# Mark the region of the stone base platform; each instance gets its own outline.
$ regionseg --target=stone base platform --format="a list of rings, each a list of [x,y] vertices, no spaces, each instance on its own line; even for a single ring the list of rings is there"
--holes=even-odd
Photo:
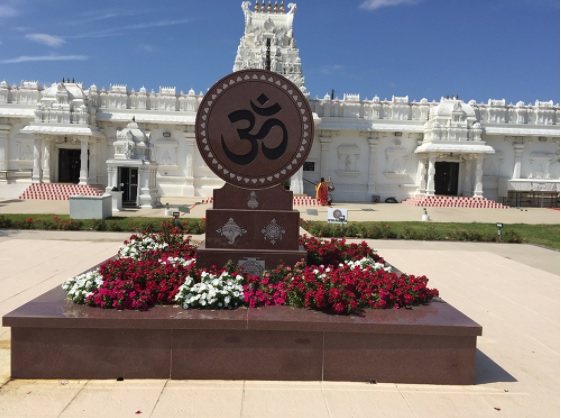
[[[156,307],[147,312],[103,310],[74,304],[66,299],[62,289],[55,288],[3,317],[3,326],[11,327],[11,376],[17,379],[178,379],[348,381],[466,385],[475,383],[476,338],[483,334],[480,326],[445,302],[436,302],[409,310],[368,310],[357,316],[340,316],[289,307],[273,307],[224,311],[184,310],[178,307]]]

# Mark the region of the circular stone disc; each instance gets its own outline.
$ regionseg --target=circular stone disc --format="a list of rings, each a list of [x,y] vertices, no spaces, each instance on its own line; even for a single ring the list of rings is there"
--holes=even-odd
[[[270,187],[291,177],[303,164],[311,149],[314,129],[312,113],[306,98],[293,83],[277,73],[264,70],[243,70],[224,77],[213,86],[204,97],[198,109],[195,126],[197,143],[201,155],[211,170],[227,182],[243,188],[253,189]]]

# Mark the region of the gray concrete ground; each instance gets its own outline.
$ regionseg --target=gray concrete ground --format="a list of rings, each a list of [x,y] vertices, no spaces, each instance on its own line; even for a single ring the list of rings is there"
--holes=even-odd
[[[472,209],[466,208],[454,208],[434,207],[427,209],[431,222],[469,222],[492,223],[501,222],[506,225],[518,223],[535,224],[559,224],[560,218],[560,211],[547,208]],[[348,221],[421,221],[423,213],[423,208],[402,204],[342,203],[336,204],[332,207],[348,209]],[[69,201],[40,201],[34,200],[2,199],[0,194],[0,215],[6,213],[45,214],[69,214]],[[191,208],[190,214],[182,214],[182,217],[198,218],[205,217],[205,211],[213,206],[199,198],[170,198],[162,203],[169,203],[171,210],[177,210],[178,206],[187,206]],[[295,206],[294,209],[299,210],[303,219],[310,220],[327,220],[328,207],[308,206]],[[130,208],[119,212],[114,212],[113,216],[135,217],[133,216],[160,217],[166,216],[164,208],[148,209]]]
[[[77,380],[10,380],[10,334],[7,328],[0,328],[0,417],[112,417],[137,416],[162,417],[364,417],[559,417],[560,408],[560,379],[559,252],[528,245],[369,240],[369,244],[390,263],[406,273],[428,275],[431,286],[438,288],[443,299],[483,326],[483,336],[478,338],[476,384],[472,386],[452,386],[326,382],[200,381],[143,380],[137,381]],[[0,230],[0,315],[4,315],[17,307],[77,274],[115,254],[128,233]],[[480,209],[428,210],[434,221],[528,223],[559,223],[559,212],[547,209],[507,210]],[[420,220],[422,209],[403,205],[348,205],[352,216],[358,220],[376,218],[380,220]],[[0,213],[68,213],[68,203],[0,201]],[[125,211],[124,216],[161,216],[163,210]],[[209,205],[196,205],[190,216],[199,217]],[[196,203],[180,201],[171,205]]]

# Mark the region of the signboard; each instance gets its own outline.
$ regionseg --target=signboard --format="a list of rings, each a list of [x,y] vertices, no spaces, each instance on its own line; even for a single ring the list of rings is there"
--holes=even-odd
[[[228,183],[246,189],[255,189],[268,188],[280,183],[295,174],[305,161],[311,149],[314,133],[313,116],[307,99],[296,85],[284,77],[271,71],[254,69],[235,72],[218,81],[205,95],[198,110],[195,124],[197,145],[202,157],[213,172]]]
[[[185,213],[190,213],[190,208],[188,206],[184,205],[179,205],[178,208],[179,211]]]
[[[330,208],[332,207],[328,208],[327,217],[327,221],[330,223],[346,224],[348,220],[348,210],[345,208]]]

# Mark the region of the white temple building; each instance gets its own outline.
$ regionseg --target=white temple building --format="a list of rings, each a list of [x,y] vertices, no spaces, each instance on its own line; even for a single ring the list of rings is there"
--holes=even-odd
[[[340,202],[382,202],[389,198],[427,205],[440,197],[479,198],[515,206],[559,206],[560,107],[552,101],[508,104],[503,100],[489,100],[485,103],[467,102],[454,97],[442,98],[437,102],[424,99],[411,101],[408,96],[386,100],[361,98],[356,94],[346,94],[340,98],[327,96],[308,100],[317,119],[313,147],[302,169],[290,180],[290,187],[296,195],[314,196],[314,184],[322,177],[331,177],[334,184],[333,199]],[[192,90],[178,93],[175,87],[160,87],[158,92],[113,85],[107,90],[63,79],[48,87],[33,81],[22,81],[19,86],[0,82],[0,197],[7,184],[33,185],[74,184],[123,191],[123,204],[144,207],[157,207],[167,197],[208,197],[224,183],[203,162],[195,142],[195,116],[203,95]],[[295,4],[242,2],[245,27],[234,61],[233,71],[250,68],[270,69],[287,77],[306,93],[303,68],[293,31],[293,21],[297,9]],[[37,193],[23,198],[42,198]]]

